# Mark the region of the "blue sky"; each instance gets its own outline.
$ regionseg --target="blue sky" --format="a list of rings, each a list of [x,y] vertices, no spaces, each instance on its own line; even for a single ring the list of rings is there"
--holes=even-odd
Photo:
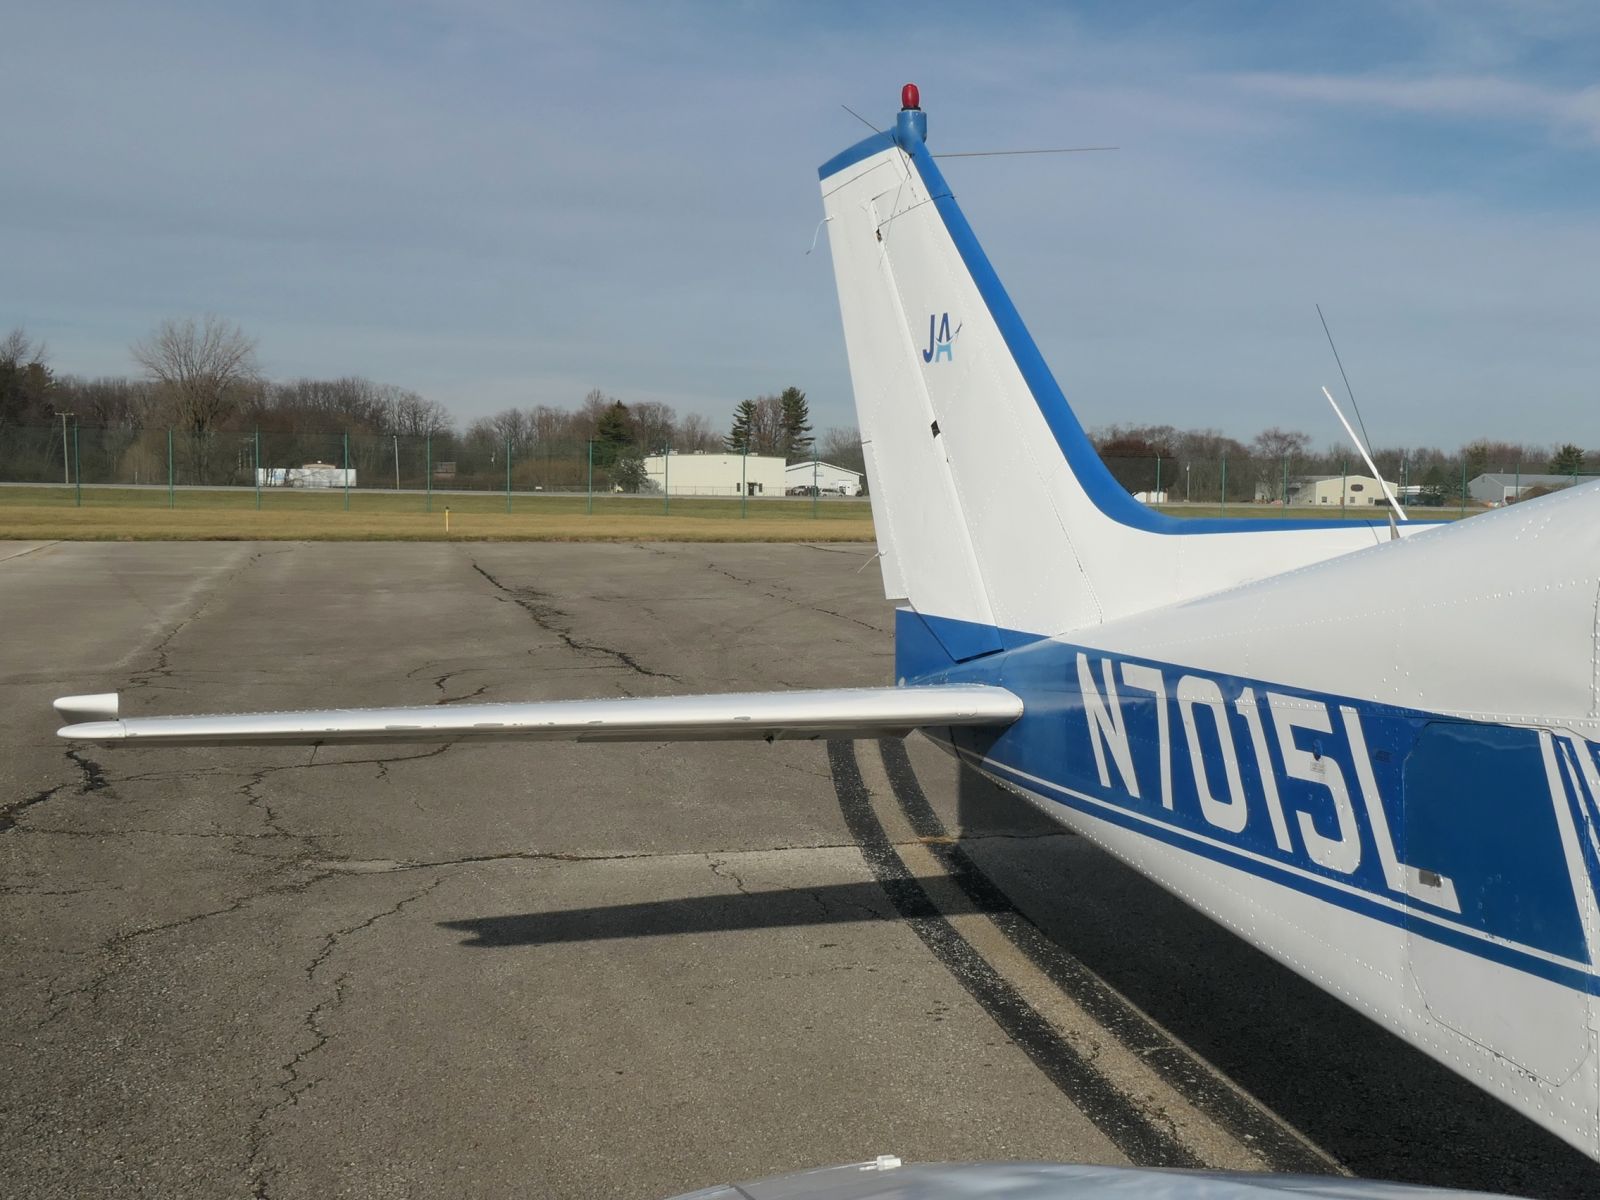
[[[820,215],[815,166],[866,132],[840,105],[888,125],[905,79],[920,83],[935,150],[1118,144],[1117,153],[950,161],[946,175],[1084,423],[1153,422],[1216,427],[1245,438],[1273,423],[1336,438],[1317,387],[1337,379],[1313,306],[1327,311],[1375,441],[1455,445],[1477,436],[1600,445],[1600,7],[1566,2],[1230,3],[855,6],[851,4],[543,4],[483,1],[220,4],[15,5],[0,52],[7,185],[0,192],[0,332],[19,324],[47,340],[56,368],[84,374],[132,373],[127,347],[164,317],[219,312],[257,336],[262,367],[275,378],[356,373],[422,390],[466,419],[513,404],[575,404],[590,387],[724,419],[737,399],[794,384],[808,391],[818,427],[854,423],[828,254],[807,254]]]

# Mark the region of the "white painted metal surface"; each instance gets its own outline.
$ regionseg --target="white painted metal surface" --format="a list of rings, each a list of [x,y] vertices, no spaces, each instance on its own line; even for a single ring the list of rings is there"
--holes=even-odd
[[[1386,529],[1330,525],[1310,530],[1168,535],[1131,528],[1103,514],[1064,458],[997,321],[908,154],[893,145],[821,181],[860,427],[870,449],[869,477],[888,594],[907,598],[919,611],[1042,634],[1081,629],[1372,545],[1389,536]],[[924,362],[922,341],[932,350],[948,315],[952,349],[947,358]]]
[[[1495,1200],[1490,1194],[1332,1177],[1281,1176],[1256,1173],[1144,1169],[1077,1164],[1033,1163],[902,1163],[891,1155],[874,1162],[822,1168],[756,1181],[714,1187],[679,1196],[674,1200],[1274,1200],[1275,1196],[1300,1200]]]
[[[435,741],[555,739],[585,741],[768,740],[901,735],[927,725],[1006,725],[1021,715],[1021,701],[999,687],[972,687],[869,688],[665,697],[114,719],[95,719],[62,727],[60,736],[77,742],[180,745],[309,744]],[[81,697],[56,702],[64,718],[86,710]]]

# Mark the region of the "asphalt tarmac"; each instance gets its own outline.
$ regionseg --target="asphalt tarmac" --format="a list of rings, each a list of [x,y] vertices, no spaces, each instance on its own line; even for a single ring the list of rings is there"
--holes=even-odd
[[[128,715],[876,684],[890,679],[892,618],[868,547],[780,545],[1,543],[0,808],[5,1069],[0,1074],[0,1193],[8,1197],[660,1197],[712,1184],[893,1153],[909,1160],[1034,1159],[1343,1173],[1544,1197],[1600,1195],[1600,1168],[923,742],[577,746],[560,744],[74,751],[53,738],[52,697],[117,689]]]

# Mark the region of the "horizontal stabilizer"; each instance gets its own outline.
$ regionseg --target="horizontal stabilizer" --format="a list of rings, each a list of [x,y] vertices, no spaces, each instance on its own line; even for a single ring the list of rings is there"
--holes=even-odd
[[[58,716],[70,724],[86,722],[98,722],[115,721],[119,712],[119,697],[117,693],[98,694],[61,697],[54,701],[53,706]]]
[[[902,736],[917,728],[962,725],[1008,726],[1022,715],[1022,702],[1008,690],[991,686],[890,687],[515,703],[107,719],[116,712],[115,696],[67,698],[55,706],[69,720],[80,712],[92,718],[59,728],[58,736],[72,741],[105,744],[236,745],[267,743],[308,744],[483,740],[671,741],[688,740],[800,740],[827,737]]]

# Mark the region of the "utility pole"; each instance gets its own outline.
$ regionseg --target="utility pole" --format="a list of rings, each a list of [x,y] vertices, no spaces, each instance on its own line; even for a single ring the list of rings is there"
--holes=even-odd
[[[55,414],[61,418],[62,424],[64,485],[70,486],[72,481],[71,476],[71,467],[67,425],[68,418],[75,418],[75,414],[71,412],[59,412]]]

